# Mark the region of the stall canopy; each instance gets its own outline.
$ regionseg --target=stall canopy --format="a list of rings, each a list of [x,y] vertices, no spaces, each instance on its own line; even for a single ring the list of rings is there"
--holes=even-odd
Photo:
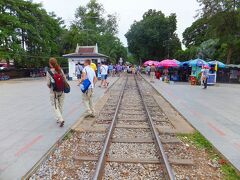
[[[189,62],[192,60],[188,60],[190,61],[181,62],[180,65],[181,66],[189,66]]]
[[[179,66],[176,60],[173,60],[168,59],[161,61],[158,66],[161,67],[169,68],[172,67],[179,67]]]
[[[180,67],[181,63],[181,62],[177,60],[174,59],[173,61],[175,61]]]
[[[216,63],[218,67],[221,68],[225,68],[225,64],[219,61],[212,61],[208,62],[209,64],[210,65],[214,65],[215,67]]]
[[[240,65],[232,64],[227,64],[226,67],[229,68],[240,68]]]
[[[189,62],[189,66],[192,66],[190,67],[195,66],[202,67],[203,66],[207,66],[208,68],[208,63],[205,61],[201,59],[197,59],[193,60],[190,60]]]

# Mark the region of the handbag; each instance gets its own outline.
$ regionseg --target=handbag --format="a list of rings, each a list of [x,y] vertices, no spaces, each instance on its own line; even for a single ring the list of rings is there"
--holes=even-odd
[[[89,88],[91,84],[92,83],[88,80],[90,79],[85,79],[82,83],[80,87],[82,92],[85,93]]]
[[[64,82],[64,93],[67,93],[65,94],[70,93],[71,89],[70,86],[66,80]]]
[[[91,84],[90,80],[89,79],[85,79],[80,86],[80,88],[83,93],[87,92],[87,91],[89,88]],[[86,70],[86,74],[87,76],[87,72]]]

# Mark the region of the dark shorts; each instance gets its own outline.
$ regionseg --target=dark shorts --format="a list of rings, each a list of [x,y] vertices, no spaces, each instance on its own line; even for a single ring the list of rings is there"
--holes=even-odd
[[[107,75],[101,75],[101,79],[104,80],[108,79],[107,78]]]
[[[81,74],[77,74],[77,78],[80,79],[81,79]]]

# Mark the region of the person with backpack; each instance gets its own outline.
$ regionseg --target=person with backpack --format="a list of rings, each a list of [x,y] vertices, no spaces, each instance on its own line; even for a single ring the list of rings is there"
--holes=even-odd
[[[79,84],[77,85],[81,86],[81,90],[83,93],[83,101],[87,109],[87,113],[89,113],[84,117],[95,117],[95,111],[93,105],[93,90],[95,85],[97,81],[96,73],[95,72],[91,67],[91,61],[90,59],[86,59],[84,65],[85,66],[82,72],[82,78],[79,80]]]
[[[81,64],[79,62],[77,65],[76,63],[76,67],[75,71],[77,78],[77,79],[81,79],[81,76],[83,68]]]
[[[50,89],[50,98],[51,104],[54,110],[56,120],[60,125],[60,127],[63,127],[64,125],[63,111],[64,97],[65,84],[67,83],[67,80],[65,76],[63,71],[55,58],[50,58],[49,63],[50,69],[47,73],[47,77],[46,75],[47,81],[47,85]]]

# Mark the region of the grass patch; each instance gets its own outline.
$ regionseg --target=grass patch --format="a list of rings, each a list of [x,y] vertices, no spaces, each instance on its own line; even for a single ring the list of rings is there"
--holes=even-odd
[[[212,160],[216,160],[219,162],[221,171],[222,171],[223,175],[225,180],[240,180],[240,176],[231,164],[227,163],[226,160],[222,159],[220,155],[218,153],[214,148],[212,144],[203,136],[200,133],[196,131],[195,133],[191,134],[178,134],[178,137],[183,141],[186,143],[189,143],[199,149],[204,149],[208,152],[209,156]]]
[[[65,136],[63,139],[63,141],[67,140],[71,138],[73,133],[72,131],[69,131]]]

